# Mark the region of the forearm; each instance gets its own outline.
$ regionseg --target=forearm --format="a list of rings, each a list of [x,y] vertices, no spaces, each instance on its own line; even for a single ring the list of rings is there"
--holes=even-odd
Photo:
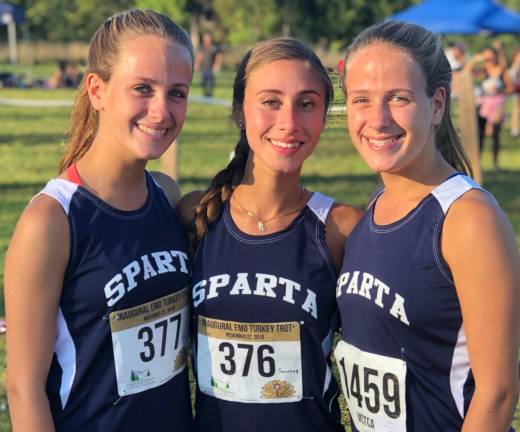
[[[24,389],[19,386],[13,385],[8,385],[8,393],[9,409],[13,432],[55,432],[54,424],[49,406],[49,402],[44,390]]]
[[[484,432],[495,431],[497,432],[508,431],[511,423],[518,398],[518,390],[517,386],[512,386],[499,391],[495,389],[491,392],[485,392],[476,390],[471,401],[469,409],[464,421],[462,432]]]

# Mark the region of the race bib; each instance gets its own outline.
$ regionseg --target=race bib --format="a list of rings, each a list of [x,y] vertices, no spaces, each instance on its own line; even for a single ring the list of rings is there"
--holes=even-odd
[[[126,309],[112,312],[109,316],[111,329],[118,391],[120,396],[124,396],[142,392],[160,385],[171,379],[185,368],[188,352],[189,309],[188,304],[188,290],[185,288],[180,291],[141,305]]]
[[[300,333],[300,324],[296,322],[264,323],[247,323],[217,320],[199,316],[198,323],[197,373],[199,388],[203,393],[223,400],[251,403],[283,403],[300,401],[302,397],[302,371]]]
[[[340,341],[335,349],[334,354],[340,374],[342,388],[346,399],[352,420],[359,432],[406,432],[406,404],[405,393],[406,363],[400,359],[364,352],[344,341]]]

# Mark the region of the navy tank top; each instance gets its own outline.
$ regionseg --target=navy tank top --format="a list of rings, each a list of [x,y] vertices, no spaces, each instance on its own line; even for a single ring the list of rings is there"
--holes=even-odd
[[[189,344],[189,267],[185,237],[181,222],[169,204],[163,192],[150,175],[146,173],[148,192],[146,203],[136,211],[121,211],[110,206],[81,186],[63,179],[52,179],[41,192],[57,200],[68,217],[70,229],[70,256],[64,279],[57,317],[54,352],[46,387],[52,414],[57,431],[182,431],[191,431],[192,419],[186,363]]]
[[[343,264],[337,286],[337,299],[341,319],[342,339],[335,351],[344,392],[349,408],[354,431],[394,431],[441,432],[460,431],[475,387],[470,365],[461,310],[451,273],[441,254],[440,239],[446,213],[456,200],[471,189],[481,189],[479,185],[467,176],[456,174],[434,189],[405,217],[391,224],[382,226],[375,224],[373,217],[375,204],[371,206],[347,240]]]
[[[305,432],[343,431],[337,399],[339,391],[331,373],[330,357],[334,332],[337,326],[337,311],[335,300],[336,273],[325,240],[325,221],[334,199],[315,192],[307,205],[286,229],[269,235],[256,236],[242,233],[233,222],[228,204],[224,206],[223,214],[200,243],[194,258],[192,285],[194,360],[197,378],[195,429],[202,432],[274,432],[291,430]]]

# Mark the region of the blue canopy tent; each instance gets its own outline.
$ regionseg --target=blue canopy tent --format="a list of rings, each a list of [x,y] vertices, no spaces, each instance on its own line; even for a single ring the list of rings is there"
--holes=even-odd
[[[25,16],[24,11],[22,8],[6,3],[0,3],[0,23],[6,25],[7,25],[8,35],[9,54],[11,63],[17,63],[17,51],[16,28],[16,24],[25,21]]]
[[[520,33],[520,15],[500,5],[492,0],[425,0],[423,3],[410,7],[387,18],[410,22],[420,25],[436,33],[474,34],[480,32],[503,33]]]

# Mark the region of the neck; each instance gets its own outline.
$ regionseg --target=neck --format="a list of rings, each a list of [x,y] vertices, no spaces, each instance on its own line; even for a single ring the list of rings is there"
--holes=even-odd
[[[87,152],[77,163],[78,171],[85,187],[97,196],[115,207],[124,210],[129,210],[138,208],[146,201],[147,193],[146,180],[144,174],[144,170],[146,165],[146,161],[127,161],[118,156],[111,154],[109,146],[103,146],[104,143],[94,141],[91,147]]]
[[[420,199],[444,181],[448,177],[457,171],[436,151],[434,159],[427,163],[414,163],[414,166],[410,168],[403,173],[382,173],[381,178],[385,187],[385,195],[389,198],[394,197],[397,201],[402,201],[408,199]]]
[[[248,161],[243,180],[233,193],[236,199],[249,210],[253,212],[259,217],[263,219],[267,219],[277,214],[292,210],[302,201],[302,187],[300,183],[300,172],[284,173],[262,172],[258,169],[250,169],[251,163]]]

